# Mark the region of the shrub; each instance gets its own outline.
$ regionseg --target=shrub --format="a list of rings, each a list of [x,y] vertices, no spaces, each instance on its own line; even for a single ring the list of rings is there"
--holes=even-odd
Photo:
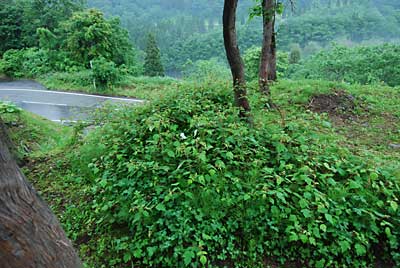
[[[199,60],[194,63],[190,61],[186,63],[184,67],[183,75],[187,80],[191,80],[199,82],[210,81],[225,81],[231,78],[231,74],[229,69],[215,58],[208,60]]]
[[[116,83],[119,79],[119,71],[116,66],[114,62],[106,60],[105,58],[101,57],[93,61],[92,64],[93,77],[95,80],[98,86],[102,88],[105,87],[110,87],[116,84]]]
[[[23,65],[23,54],[24,54],[23,50],[18,50],[10,49],[3,54],[3,57],[1,67],[1,72],[5,74],[6,76],[18,78],[18,77],[22,77],[24,75],[22,67]]]
[[[395,45],[385,44],[385,45],[349,48],[342,46],[335,45],[331,50],[324,50],[302,62],[293,72],[290,76],[294,78],[299,78],[320,79],[338,81],[344,81],[352,83],[370,84],[372,83],[383,82],[391,86],[400,85],[400,68],[398,63],[400,62],[400,45]]]
[[[97,267],[169,267],[262,267],[265,262],[275,265],[296,263],[302,267],[368,267],[378,260],[400,263],[400,211],[398,207],[400,189],[398,180],[382,169],[375,169],[366,165],[363,161],[335,144],[322,146],[310,129],[314,127],[290,123],[282,130],[258,120],[252,129],[237,118],[237,109],[231,105],[231,91],[227,86],[218,85],[207,88],[181,89],[178,93],[142,107],[112,110],[115,116],[95,133],[96,139],[86,140],[84,148],[101,147],[101,154],[89,164],[93,180],[89,181],[89,195],[82,207],[68,208],[65,215],[76,223],[65,223],[75,236],[87,235],[86,230],[91,230],[93,244],[88,246]],[[85,227],[76,230],[77,224]]]
[[[293,45],[290,51],[289,56],[289,64],[298,64],[301,59],[301,50],[299,45],[297,44],[295,45]]]

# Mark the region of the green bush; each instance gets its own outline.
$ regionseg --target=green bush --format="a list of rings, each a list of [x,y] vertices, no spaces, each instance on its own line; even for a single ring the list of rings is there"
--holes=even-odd
[[[92,61],[92,67],[93,77],[95,80],[97,85],[102,88],[106,87],[110,87],[116,84],[119,79],[119,71],[114,62],[106,60],[105,58],[101,57],[97,59]]]
[[[323,146],[311,129],[316,127],[290,123],[282,130],[257,119],[253,129],[237,118],[237,109],[231,105],[232,93],[228,86],[221,84],[204,88],[181,89],[178,93],[142,107],[112,110],[114,116],[93,134],[97,138],[85,140],[82,150],[88,152],[87,148],[100,148],[101,153],[93,155],[95,159],[89,165],[92,171],[88,184],[88,195],[80,207],[68,207],[65,216],[67,230],[76,237],[90,237],[91,241],[82,249],[89,252],[95,267],[263,267],[266,259],[272,264],[295,263],[303,267],[370,267],[376,260],[400,263],[400,211],[398,207],[400,191],[399,181],[384,170],[369,167],[359,158],[333,143]],[[86,160],[92,158],[85,153]]]
[[[400,45],[395,45],[386,44],[377,46],[362,46],[353,48],[349,48],[342,46],[335,45],[332,49],[322,51],[315,55],[305,60],[292,71],[290,77],[295,78],[300,78],[319,79],[337,81],[345,81],[351,83],[356,83],[367,84],[383,82],[391,86],[395,86],[400,85]]]
[[[10,49],[3,54],[1,68],[0,72],[10,77],[20,77],[24,75],[23,72],[22,65],[23,67],[23,54],[24,54],[23,50],[18,50]]]
[[[199,60],[194,63],[190,61],[186,63],[184,67],[183,75],[185,79],[199,82],[210,81],[225,81],[231,79],[231,75],[230,71],[227,66],[218,61],[216,58],[208,60]]]

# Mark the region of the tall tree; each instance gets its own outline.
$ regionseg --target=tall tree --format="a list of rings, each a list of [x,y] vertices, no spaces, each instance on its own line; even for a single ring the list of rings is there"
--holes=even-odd
[[[259,88],[262,93],[270,98],[270,88],[268,82],[271,70],[273,63],[272,57],[273,49],[272,50],[274,31],[274,18],[275,14],[274,7],[274,0],[262,0],[261,7],[262,14],[263,20],[263,38],[261,55],[260,59],[259,74]]]
[[[240,54],[240,51],[238,46],[236,28],[236,13],[238,2],[238,0],[225,0],[224,4],[223,15],[223,31],[224,43],[226,54],[230,67],[232,75],[233,81],[233,85],[235,101],[240,110],[240,117],[245,118],[251,121],[251,108],[247,97],[247,93],[245,75],[244,64]]]
[[[161,56],[159,48],[158,48],[155,36],[153,34],[149,34],[148,37],[147,44],[145,52],[146,53],[145,57],[144,70],[144,74],[148,76],[163,76],[165,75],[164,68],[161,61]]]
[[[0,228],[0,259],[2,268],[16,268],[20,267],[29,268],[78,268],[82,266],[80,261],[70,242],[67,238],[59,222],[48,206],[38,195],[32,186],[28,183],[15,162],[10,151],[11,144],[4,125],[0,118]]]

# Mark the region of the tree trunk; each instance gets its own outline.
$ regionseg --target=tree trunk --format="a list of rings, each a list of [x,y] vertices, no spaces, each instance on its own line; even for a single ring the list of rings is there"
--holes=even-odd
[[[274,18],[272,29],[273,29],[272,38],[270,49],[268,71],[268,80],[271,81],[277,81],[277,61],[276,38],[276,34],[274,30],[275,20]]]
[[[11,143],[7,134],[6,128],[0,118],[0,259],[2,268],[77,268],[82,267],[79,259],[70,242],[67,238],[60,224],[46,203],[41,199],[33,188],[26,180],[13,158],[10,152]]]
[[[236,26],[236,12],[237,8],[238,0],[225,0],[223,14],[223,31],[224,43],[227,57],[230,67],[233,79],[233,84],[235,100],[236,105],[240,108],[240,117],[245,118],[251,121],[251,108],[247,96],[246,84],[245,77],[244,64],[240,54],[240,52],[237,41]]]
[[[262,0],[263,22],[263,39],[261,55],[260,59],[259,74],[259,88],[260,92],[269,98],[271,94],[269,85],[268,80],[272,75],[271,71],[273,68],[273,60],[272,56],[273,50],[272,48],[274,32],[274,0]]]

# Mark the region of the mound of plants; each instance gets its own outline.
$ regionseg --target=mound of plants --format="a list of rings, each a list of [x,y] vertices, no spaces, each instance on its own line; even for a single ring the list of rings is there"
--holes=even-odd
[[[292,122],[283,127],[271,126],[256,116],[253,129],[238,119],[236,109],[231,103],[231,93],[227,86],[209,86],[205,88],[181,89],[178,93],[139,107],[109,111],[117,115],[87,137],[77,153],[71,156],[83,167],[90,158],[89,169],[82,168],[81,176],[88,178],[81,182],[86,192],[86,199],[78,207],[67,207],[64,216],[66,228],[77,243],[83,243],[81,250],[96,267],[371,267],[379,262],[394,268],[400,266],[400,211],[398,207],[400,192],[399,180],[384,169],[367,166],[362,160],[336,144],[322,145],[312,127]]]

